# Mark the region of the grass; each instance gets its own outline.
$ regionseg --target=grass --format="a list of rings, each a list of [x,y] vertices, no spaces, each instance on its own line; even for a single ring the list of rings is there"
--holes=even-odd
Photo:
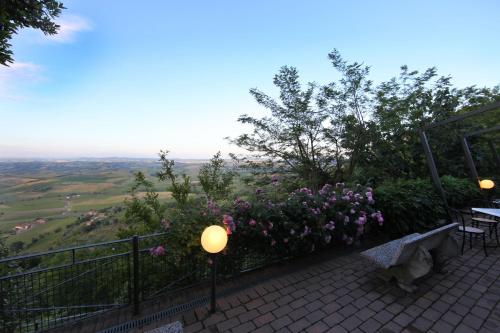
[[[104,164],[98,162],[72,166],[65,168],[55,162],[44,168],[36,168],[27,164],[24,171],[20,170],[13,173],[12,168],[8,169],[8,174],[2,172],[2,164],[0,164],[0,237],[4,239],[7,245],[20,240],[26,244],[25,253],[43,251],[53,247],[64,247],[70,244],[79,244],[116,239],[116,231],[124,225],[116,220],[122,220],[120,213],[107,213],[108,218],[106,223],[97,225],[95,229],[91,230],[83,224],[77,224],[77,218],[92,210],[100,210],[124,205],[124,200],[130,197],[129,191],[133,182],[134,175],[132,171],[137,170],[143,170],[152,180],[162,200],[171,200],[171,193],[166,191],[167,184],[159,183],[152,177],[155,173],[150,164],[145,164],[143,169],[141,165],[133,165],[133,169],[127,167],[121,168],[109,168]],[[31,223],[38,217],[48,220],[46,224],[38,225],[27,231],[16,234],[12,234],[13,227],[19,224]],[[188,174],[193,172],[194,166],[190,164]],[[32,244],[34,238],[39,240]],[[53,167],[56,171],[49,170]]]

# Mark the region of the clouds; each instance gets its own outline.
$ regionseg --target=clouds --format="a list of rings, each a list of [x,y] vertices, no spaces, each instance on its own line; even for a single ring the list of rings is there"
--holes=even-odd
[[[88,20],[80,16],[67,14],[69,15],[65,15],[56,21],[60,27],[57,34],[51,35],[43,36],[45,40],[60,43],[70,43],[75,41],[78,33],[92,30],[92,26]]]
[[[36,64],[29,62],[19,62],[19,61],[12,64],[8,67],[4,66],[0,66],[0,99],[17,100],[22,99],[22,97],[19,93],[19,83],[36,83],[43,80],[42,71],[42,67]]]
[[[53,35],[44,35],[41,31],[33,29],[23,29],[19,35],[15,36],[14,42],[18,42],[35,54],[36,50],[42,46],[49,48],[51,44],[63,44],[76,43],[80,34],[86,31],[92,31],[92,26],[89,20],[81,16],[72,14],[63,14],[62,17],[56,20],[57,23],[60,27],[57,34]],[[15,57],[15,62],[8,67],[0,65],[0,100],[23,100],[26,96],[26,88],[45,79],[42,74],[44,67],[32,61],[28,61]]]

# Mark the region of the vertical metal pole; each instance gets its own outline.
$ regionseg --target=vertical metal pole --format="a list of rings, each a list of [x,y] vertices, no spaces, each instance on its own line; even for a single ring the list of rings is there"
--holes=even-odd
[[[74,264],[76,260],[76,256],[75,249],[72,249],[72,263]]]
[[[139,281],[140,275],[139,277],[140,272],[139,267],[139,238],[137,235],[132,237],[133,253],[133,314],[135,315],[139,314],[140,310],[140,300]]]
[[[497,169],[500,169],[500,157],[498,153],[492,140],[488,140],[488,144],[493,155],[495,160]]]
[[[212,274],[211,289],[211,300],[210,313],[212,313],[212,314],[216,312],[216,266],[217,264],[216,259],[216,254],[210,254],[210,256],[212,261],[211,276]]]
[[[420,130],[420,136],[429,169],[430,169],[431,176],[435,186],[443,200],[444,206],[449,220],[451,221],[451,213],[448,204],[445,192],[442,186],[439,176],[431,150],[428,141],[426,134],[424,130]]]
[[[466,137],[461,137],[461,142],[464,153],[466,160],[467,163],[471,173],[471,178],[473,182],[477,183],[479,179],[478,173],[473,160],[471,152],[469,147],[468,142]]]

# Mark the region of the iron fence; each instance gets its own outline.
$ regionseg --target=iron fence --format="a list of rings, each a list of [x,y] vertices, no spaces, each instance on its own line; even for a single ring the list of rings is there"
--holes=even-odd
[[[135,236],[131,238],[50,251],[27,255],[0,259],[0,332],[21,333],[42,332],[71,321],[80,320],[109,310],[130,306],[134,314],[138,314],[141,302],[184,288],[191,287],[209,277],[210,268],[206,257],[202,252],[189,255],[176,256],[174,252],[159,256],[151,255],[150,248],[163,243],[162,238],[167,234],[161,233],[144,236]],[[220,257],[218,274],[225,277],[262,266],[276,259],[255,253],[248,253],[244,256]]]
[[[157,259],[154,265],[159,266],[164,257],[155,258],[150,256],[147,246],[164,234],[156,234],[140,237],[136,236],[132,238],[109,242],[93,244],[22,256],[0,259],[0,269],[3,275],[0,279],[0,331],[13,333],[40,332],[60,325],[66,322],[84,318],[112,309],[135,304],[134,309],[138,309],[139,304],[152,289],[159,288],[158,284],[145,284],[149,279],[145,274],[152,276],[156,274],[155,281],[161,281],[159,276],[166,268],[154,272],[145,268],[146,258]]]

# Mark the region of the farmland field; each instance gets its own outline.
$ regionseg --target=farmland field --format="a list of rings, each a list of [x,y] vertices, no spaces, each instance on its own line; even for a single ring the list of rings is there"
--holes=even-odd
[[[36,252],[49,249],[112,239],[116,239],[116,232],[123,224],[123,207],[133,181],[134,172],[143,171],[154,184],[162,200],[172,200],[165,184],[159,184],[153,176],[160,166],[155,160],[99,160],[77,161],[26,161],[22,162],[0,161],[0,235],[8,247],[16,247],[16,253]],[[187,173],[194,181],[202,161],[176,162],[177,171]],[[78,223],[82,216],[96,216],[96,223],[89,225]]]

